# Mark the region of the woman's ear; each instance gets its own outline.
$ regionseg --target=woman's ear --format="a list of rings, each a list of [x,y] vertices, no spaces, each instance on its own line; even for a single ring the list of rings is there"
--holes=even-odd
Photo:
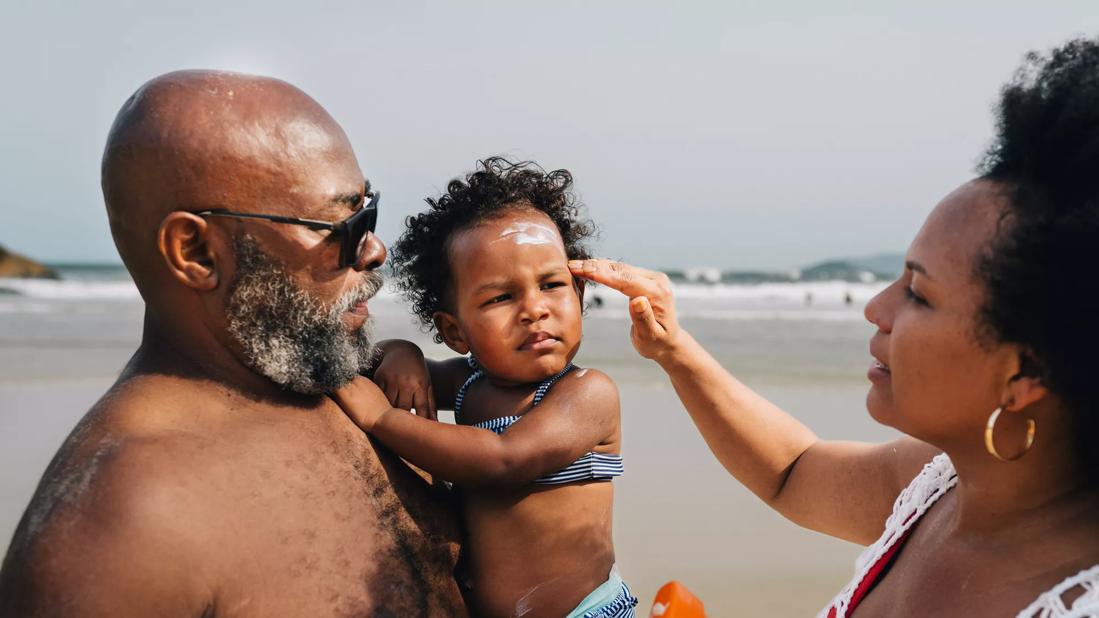
[[[1022,351],[1017,354],[1017,363],[1013,368],[1013,373],[1005,386],[1004,401],[1011,402],[1005,406],[1005,410],[1016,411],[1025,408],[1043,399],[1049,395],[1049,391],[1042,377],[1040,366],[1032,354],[1026,351]]]
[[[208,238],[210,229],[206,220],[194,214],[180,211],[176,211],[168,214],[162,222],[158,231],[158,248],[172,276],[183,285],[199,291],[209,291],[217,288],[219,282],[218,263],[218,256],[211,246]]]
[[[470,350],[467,343],[465,342],[463,333],[456,319],[452,314],[441,311],[436,311],[432,316],[435,327],[446,345],[455,352],[462,355],[468,354]]]

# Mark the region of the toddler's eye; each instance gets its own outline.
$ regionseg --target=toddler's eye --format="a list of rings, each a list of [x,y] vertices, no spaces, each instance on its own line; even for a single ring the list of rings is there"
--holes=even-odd
[[[486,305],[499,303],[510,299],[510,294],[502,294],[488,300],[483,304]]]
[[[548,282],[541,285],[542,289],[549,289],[561,287],[567,285],[563,282],[558,281],[554,282]]]

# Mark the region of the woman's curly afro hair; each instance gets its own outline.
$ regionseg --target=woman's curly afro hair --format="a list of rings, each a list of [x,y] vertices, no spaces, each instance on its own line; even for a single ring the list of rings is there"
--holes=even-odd
[[[590,221],[581,217],[578,203],[571,192],[572,176],[567,170],[546,171],[533,162],[513,162],[501,157],[492,157],[479,162],[475,170],[463,179],[453,179],[448,183],[446,192],[438,198],[426,198],[429,209],[406,219],[406,231],[392,247],[390,263],[396,277],[396,285],[412,305],[412,311],[426,329],[433,329],[433,314],[445,308],[453,274],[448,254],[449,240],[458,232],[517,209],[532,209],[544,213],[555,223],[561,235],[569,259],[585,259],[590,257],[585,243],[595,235],[596,229]],[[441,336],[436,332],[434,339],[441,343]]]
[[[1002,189],[1008,205],[991,243],[977,263],[977,275],[987,288],[983,307],[978,317],[983,337],[1019,345],[1025,350],[1023,367],[1041,378],[1075,416],[1081,448],[1095,481],[1099,481],[1099,359],[1099,282],[1096,270],[1099,259],[1099,40],[1077,39],[1045,55],[1030,53],[1012,81],[1004,87],[998,109],[997,138],[980,165],[979,173]]]

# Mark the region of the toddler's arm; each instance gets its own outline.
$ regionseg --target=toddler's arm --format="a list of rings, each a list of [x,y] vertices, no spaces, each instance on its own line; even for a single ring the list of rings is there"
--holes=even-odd
[[[437,417],[431,375],[423,354],[419,347],[410,342],[402,340],[384,340],[377,345],[382,356],[372,373],[372,378],[393,407],[408,410],[415,409],[417,414],[434,421]]]
[[[377,365],[370,375],[393,407],[408,410],[415,408],[417,415],[433,420],[437,419],[437,409],[452,409],[457,390],[471,371],[465,358],[459,357],[442,361],[426,360],[419,346],[408,341],[395,339],[382,341],[377,345],[382,355]]]
[[[467,487],[513,487],[528,484],[540,477],[565,467],[600,444],[617,438],[619,430],[619,400],[616,386],[604,373],[591,369],[575,371],[561,379],[543,401],[501,435],[480,428],[431,422],[391,407],[376,386],[364,379],[357,379],[350,385],[333,392],[332,397],[362,429],[380,440],[401,457],[431,474]]]

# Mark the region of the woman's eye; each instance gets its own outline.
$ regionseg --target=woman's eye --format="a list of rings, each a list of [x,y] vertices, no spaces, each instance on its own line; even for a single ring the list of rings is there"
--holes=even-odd
[[[928,306],[927,300],[920,296],[910,287],[905,287],[905,294],[906,298],[916,303],[924,306]]]

